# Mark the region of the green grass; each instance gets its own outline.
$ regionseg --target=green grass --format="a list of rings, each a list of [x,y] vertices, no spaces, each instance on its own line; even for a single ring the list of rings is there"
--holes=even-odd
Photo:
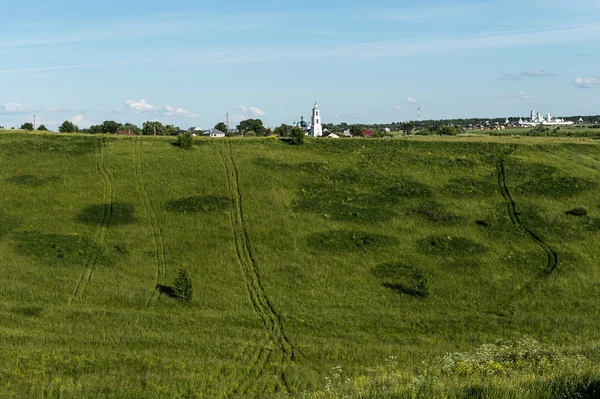
[[[299,147],[268,139],[197,140],[189,151],[172,146],[173,138],[25,134],[12,132],[0,134],[0,265],[4,276],[0,291],[0,397],[122,398],[257,397],[279,396],[312,397],[494,397],[552,398],[583,393],[598,383],[600,296],[597,242],[600,237],[600,146],[591,142],[533,138],[354,140],[309,140]],[[518,371],[502,357],[484,358],[480,347],[497,341],[528,342],[535,337],[537,351],[547,354],[548,365],[537,356]],[[171,287],[181,268],[190,271],[195,297],[189,304],[159,294],[155,286]],[[508,204],[499,187],[498,162],[503,157],[506,183],[520,222],[540,240],[535,240],[511,220]],[[440,366],[449,352],[474,360],[465,373]],[[547,255],[541,242],[557,254],[559,267],[547,274]],[[488,374],[489,360],[498,363],[506,372]],[[567,211],[584,207],[588,214],[574,217]]]

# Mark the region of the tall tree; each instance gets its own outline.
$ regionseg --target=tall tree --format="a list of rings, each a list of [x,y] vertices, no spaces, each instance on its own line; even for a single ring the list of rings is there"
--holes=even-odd
[[[42,125],[39,126],[37,130],[40,131],[47,131],[49,130],[45,127],[46,126],[42,124]]]
[[[252,132],[260,136],[264,135],[265,131],[265,128],[261,119],[249,119],[247,120],[241,121],[237,128],[238,131],[243,134],[251,133]]]
[[[75,125],[70,121],[64,121],[62,125],[59,128],[59,132],[64,133],[73,133],[79,131],[78,127]]]
[[[116,134],[119,129],[121,128],[121,124],[117,122],[113,121],[104,121],[102,125],[102,133],[107,134]]]
[[[228,133],[227,125],[223,122],[219,122],[214,128],[224,133]]]
[[[24,130],[33,131],[34,129],[33,124],[29,122],[22,124],[20,128],[20,129]]]
[[[165,127],[161,122],[157,121],[146,121],[148,122],[144,122],[142,129],[142,134],[145,135],[165,135],[166,131]]]
[[[289,137],[291,133],[292,127],[288,125],[284,124],[283,124],[280,126],[275,128],[274,132],[277,136],[282,137]]]

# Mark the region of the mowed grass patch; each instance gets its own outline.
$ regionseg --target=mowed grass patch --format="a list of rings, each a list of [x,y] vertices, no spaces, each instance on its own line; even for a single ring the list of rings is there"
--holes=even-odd
[[[51,266],[71,266],[84,267],[89,253],[94,244],[91,240],[85,237],[74,234],[70,235],[60,234],[52,234],[35,231],[29,231],[16,234],[16,244],[15,249],[20,253],[34,259],[44,265]]]
[[[8,214],[2,210],[0,210],[0,238],[1,238],[13,230],[19,227],[21,223],[20,219],[18,217],[12,216]]]
[[[465,237],[445,235],[438,236],[430,236],[417,241],[417,247],[420,252],[429,255],[437,255],[462,256],[477,255],[485,253],[487,249],[484,245]]]
[[[13,184],[17,185],[21,185],[33,187],[40,187],[48,184],[57,183],[61,182],[63,180],[59,176],[41,177],[37,175],[29,174],[24,175],[14,176],[6,179],[7,182]]]

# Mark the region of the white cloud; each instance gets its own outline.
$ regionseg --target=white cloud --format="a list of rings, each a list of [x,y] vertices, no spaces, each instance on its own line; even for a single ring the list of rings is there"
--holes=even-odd
[[[557,75],[553,73],[549,73],[542,70],[538,70],[534,71],[525,71],[521,73],[522,75],[533,78],[540,77],[548,77],[557,76]]]
[[[71,122],[80,128],[86,128],[92,125],[91,124],[91,123],[85,119],[86,118],[82,115],[77,115],[71,118]]]
[[[529,93],[522,91],[521,91],[517,94],[494,94],[494,97],[499,98],[504,98],[519,99],[524,100],[531,99],[535,98],[535,96]]]
[[[411,97],[407,97],[407,102],[412,103],[417,103],[417,100],[416,99]]]
[[[259,108],[253,106],[247,107],[245,105],[241,105],[237,107],[237,108],[241,110],[243,113],[248,114],[255,116],[264,116],[265,112]]]
[[[600,77],[578,77],[573,82],[576,87],[580,88],[595,89],[600,88]]]
[[[129,108],[128,109],[140,114],[157,113],[161,114],[165,116],[177,116],[191,118],[197,118],[198,116],[192,112],[183,108],[178,107],[176,108],[168,104],[163,107],[156,106],[148,103],[144,98],[138,101],[130,100],[125,101],[125,105]],[[115,112],[121,112],[120,108],[117,107],[112,110]]]
[[[4,105],[3,106],[3,113],[13,114],[22,113],[25,111],[23,107],[20,103],[16,102],[12,103],[8,103]]]
[[[128,107],[136,112],[140,113],[151,112],[155,112],[159,109],[158,108],[152,105],[147,103],[145,99],[142,99],[139,101],[128,100],[124,102]]]
[[[404,108],[403,106],[399,105],[395,105],[393,108],[397,110],[400,110]]]

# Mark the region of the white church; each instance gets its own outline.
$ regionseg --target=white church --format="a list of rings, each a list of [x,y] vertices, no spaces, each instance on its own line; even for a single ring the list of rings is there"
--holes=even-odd
[[[316,102],[312,111],[311,123],[305,123],[303,116],[300,122],[295,123],[294,126],[300,127],[305,131],[307,135],[314,137],[322,137],[323,135],[322,121],[320,111]]]

